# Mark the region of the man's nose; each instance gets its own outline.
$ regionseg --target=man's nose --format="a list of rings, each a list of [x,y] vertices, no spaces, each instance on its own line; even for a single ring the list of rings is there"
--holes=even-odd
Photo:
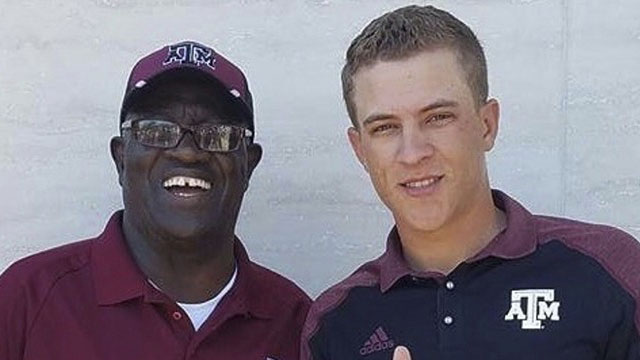
[[[402,135],[399,139],[400,143],[398,147],[397,159],[399,162],[411,165],[419,163],[425,159],[433,156],[435,152],[435,148],[429,136],[418,129],[407,128],[403,131]]]
[[[169,153],[173,156],[177,158],[182,161],[189,162],[193,162],[197,161],[203,157],[206,156],[205,151],[200,149],[196,141],[194,134],[191,130],[186,130],[182,135],[176,147],[169,149]]]

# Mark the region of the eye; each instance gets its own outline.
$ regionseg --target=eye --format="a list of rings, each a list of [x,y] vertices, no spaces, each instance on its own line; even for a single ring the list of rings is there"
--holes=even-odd
[[[442,126],[444,125],[453,119],[453,114],[449,113],[439,113],[428,117],[426,120],[426,123],[431,125],[438,126]]]
[[[380,124],[373,127],[370,131],[371,134],[381,134],[388,133],[398,128],[398,126],[394,124],[388,123],[384,123],[386,124]]]
[[[174,123],[161,120],[141,120],[136,123],[136,130],[135,135],[138,141],[143,144],[161,147],[170,147],[180,135],[180,128]]]

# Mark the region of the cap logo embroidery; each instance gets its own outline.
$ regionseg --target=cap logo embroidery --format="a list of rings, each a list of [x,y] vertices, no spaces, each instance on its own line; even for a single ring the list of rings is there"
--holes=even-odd
[[[215,64],[216,60],[213,55],[214,53],[212,49],[192,43],[182,43],[175,45],[169,46],[169,48],[167,56],[163,63],[164,66],[177,62],[181,64],[186,64],[198,66],[205,65],[214,70],[215,70]]]
[[[559,311],[560,301],[554,301],[555,289],[527,289],[525,290],[512,290],[511,295],[511,306],[504,318],[505,321],[521,320],[521,329],[544,329],[545,325],[541,322],[543,320],[560,321]],[[523,305],[525,305],[525,309],[523,312]]]

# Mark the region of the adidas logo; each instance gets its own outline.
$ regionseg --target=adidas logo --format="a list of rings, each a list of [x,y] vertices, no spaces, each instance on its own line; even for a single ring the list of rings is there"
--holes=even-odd
[[[364,344],[360,350],[359,353],[364,356],[372,353],[388,349],[392,349],[394,346],[394,342],[387,335],[384,331],[380,325]]]

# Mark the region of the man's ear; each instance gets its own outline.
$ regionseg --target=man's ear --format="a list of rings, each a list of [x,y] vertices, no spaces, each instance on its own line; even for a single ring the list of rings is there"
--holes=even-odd
[[[348,138],[352,148],[358,160],[362,165],[366,172],[370,171],[367,166],[366,159],[363,152],[361,140],[361,134],[357,128],[353,127],[349,127],[347,131]]]
[[[124,139],[120,136],[114,136],[110,142],[110,152],[118,173],[118,180],[120,185],[123,186],[124,168]]]
[[[482,135],[485,151],[490,151],[493,147],[498,134],[500,113],[500,109],[498,101],[495,99],[490,99],[481,107],[479,115],[483,126],[483,131]]]
[[[250,143],[247,147],[248,163],[248,167],[247,180],[249,180],[255,168],[256,168],[262,157],[263,151],[261,146],[257,143]]]

